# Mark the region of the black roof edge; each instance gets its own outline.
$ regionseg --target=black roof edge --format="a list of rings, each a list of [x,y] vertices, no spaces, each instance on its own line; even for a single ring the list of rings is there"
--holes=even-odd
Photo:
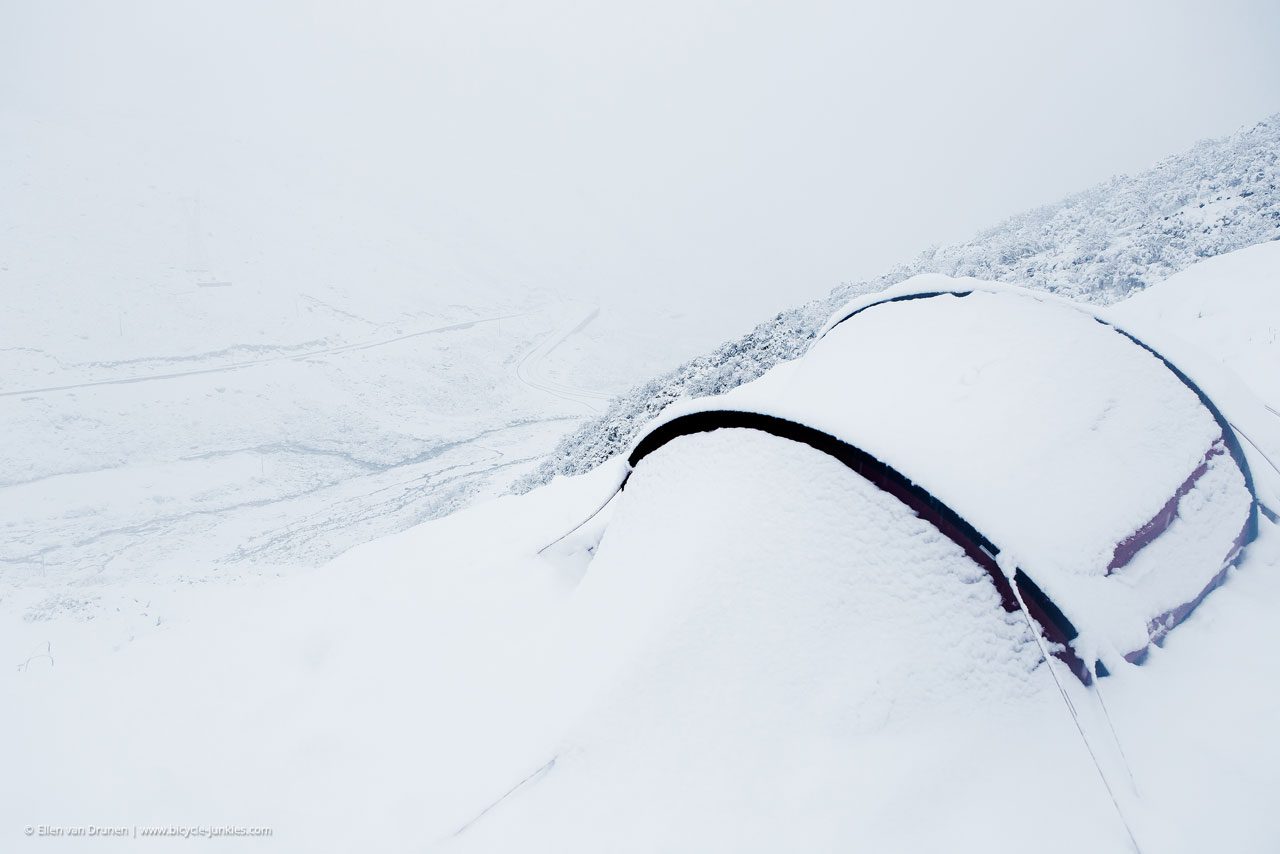
[[[836,459],[881,489],[893,495],[955,543],[990,575],[1006,611],[1012,612],[1019,610],[1014,592],[996,559],[999,549],[982,533],[950,507],[917,483],[873,455],[832,435],[789,419],[744,410],[706,410],[679,416],[658,426],[637,443],[627,460],[633,470],[645,457],[679,437],[725,429],[751,429],[809,446]],[[1041,626],[1047,640],[1060,647],[1056,654],[1086,685],[1090,680],[1088,669],[1069,644],[1079,634],[1072,622],[1020,567],[1015,574],[1015,580],[1033,617]]]

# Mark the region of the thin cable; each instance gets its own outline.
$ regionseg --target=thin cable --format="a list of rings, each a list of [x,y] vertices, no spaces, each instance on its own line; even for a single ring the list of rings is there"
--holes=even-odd
[[[1141,797],[1132,768],[1128,760],[1104,699],[1101,687],[1101,681],[1097,674],[1094,666],[1089,664],[1089,671],[1092,678],[1093,686],[1110,733],[1128,777],[1135,796]]]
[[[554,755],[548,762],[517,783],[495,801],[491,803],[452,833],[448,838],[457,838],[487,814],[521,789],[526,786],[538,781],[553,769],[559,757]]]
[[[593,519],[608,506],[608,504],[621,492],[626,480],[625,475],[621,482],[617,485],[612,493],[588,516],[568,531],[547,544],[537,551],[539,555],[571,535],[577,531]]]
[[[1244,431],[1235,424],[1231,423],[1232,428],[1246,439],[1249,443],[1258,453],[1271,467],[1275,471],[1280,475],[1280,468],[1276,464]]]
[[[1240,428],[1235,423],[1230,423],[1231,428],[1245,439],[1272,469],[1278,474],[1280,474],[1280,468],[1260,446],[1255,442]],[[1264,514],[1273,522],[1277,522],[1278,514],[1266,505],[1260,499],[1256,499],[1259,507]],[[1274,413],[1274,411],[1268,406],[1267,408]]]
[[[1001,569],[1008,579],[1016,600],[1041,651],[1048,669],[1069,712],[1085,747],[1137,854],[1142,854],[1142,850],[1108,779],[1086,734],[1072,702],[1052,664],[1053,660],[1042,637],[1027,608],[1014,577],[1016,567],[1012,561],[1006,559],[998,561]]]

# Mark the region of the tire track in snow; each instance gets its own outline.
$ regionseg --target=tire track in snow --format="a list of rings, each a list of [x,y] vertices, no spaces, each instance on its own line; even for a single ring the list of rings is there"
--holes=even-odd
[[[479,324],[520,316],[520,314],[507,314],[438,327],[400,335],[376,341],[341,345],[291,354],[284,354],[216,366],[157,374],[151,374],[29,389],[0,391],[0,397],[23,395],[29,396],[108,385],[121,385],[232,371],[282,361],[298,361],[319,356],[376,348],[422,336],[469,329]]]
[[[429,447],[422,452],[351,475],[259,497],[207,506],[189,506],[170,513],[121,520],[107,526],[67,527],[67,516],[54,520],[56,531],[37,531],[0,549],[0,565],[22,568],[41,566],[41,578],[47,570],[84,572],[130,554],[154,538],[173,540],[175,551],[184,551],[200,539],[198,534],[173,539],[176,531],[194,523],[214,525],[239,519],[254,529],[237,534],[241,544],[234,550],[206,549],[196,560],[229,565],[266,554],[289,553],[291,547],[298,547],[297,560],[325,560],[342,550],[302,549],[306,544],[384,517],[389,519],[420,504],[409,523],[392,526],[382,534],[402,529],[461,507],[467,498],[503,470],[537,459],[520,453],[510,460],[507,453],[482,443],[563,418],[551,417],[518,420]],[[179,461],[237,453],[298,451],[313,456],[331,456],[326,450],[303,450],[282,445],[214,451]],[[265,508],[288,508],[289,522],[260,524],[250,512]],[[398,474],[438,460],[443,463],[440,468]],[[462,453],[462,460],[446,462],[448,455]],[[358,536],[342,547],[362,541]]]
[[[552,332],[536,345],[516,364],[516,377],[526,386],[583,406],[595,414],[601,411],[599,404],[612,400],[612,396],[593,390],[571,386],[543,376],[538,368],[552,352],[569,338],[585,329],[599,315],[600,307],[595,307],[578,323],[562,333]]]

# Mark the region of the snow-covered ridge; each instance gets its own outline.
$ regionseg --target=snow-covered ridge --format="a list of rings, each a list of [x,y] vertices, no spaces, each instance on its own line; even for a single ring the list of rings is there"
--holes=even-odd
[[[878,291],[918,274],[935,273],[958,277],[968,276],[1036,288],[1092,303],[1109,304],[1142,290],[1201,260],[1280,238],[1280,113],[1223,139],[1206,141],[1135,176],[1120,176],[1054,204],[1020,214],[964,243],[931,250],[873,280],[843,285],[828,296],[775,316],[744,335],[618,397],[601,417],[586,423],[563,439],[542,466],[517,482],[516,491],[527,491],[557,475],[585,472],[622,451],[641,428],[673,401],[719,394],[757,378],[774,365],[800,356],[834,309],[855,296]]]

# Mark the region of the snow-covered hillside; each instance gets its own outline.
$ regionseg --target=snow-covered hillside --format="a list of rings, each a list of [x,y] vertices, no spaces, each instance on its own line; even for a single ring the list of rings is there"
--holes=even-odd
[[[1280,417],[1280,242],[1274,241],[1203,261],[1169,278],[1158,288],[1151,288],[1115,306],[1114,312],[1121,317],[1146,317],[1196,345],[1228,366]]]
[[[1203,259],[1280,238],[1280,118],[1279,114],[1222,140],[1206,141],[1135,176],[1118,177],[1052,205],[1019,215],[965,243],[931,250],[873,280],[842,286],[829,296],[775,316],[747,334],[621,395],[600,418],[582,425],[559,444],[553,455],[517,487],[526,490],[559,474],[581,473],[620,452],[643,425],[674,400],[718,394],[756,378],[775,364],[802,355],[818,327],[837,306],[858,295],[879,291],[915,275],[930,273],[977,278],[1038,288],[1086,302],[1107,304],[1126,297]]]
[[[619,477],[618,461],[517,497],[502,497],[354,549],[320,571],[239,585],[163,585],[119,578],[119,590],[144,600],[145,621],[130,612],[0,622],[0,643],[15,664],[3,676],[15,733],[0,754],[22,777],[0,801],[0,824],[9,828],[126,823],[126,834],[157,826],[270,828],[274,850],[591,851],[825,850],[1023,852],[1127,852],[1135,850],[1036,645],[936,532],[831,459],[806,447],[748,435],[730,444],[692,439],[657,454],[616,506],[540,557],[537,550],[590,513]],[[1142,667],[1124,666],[1092,690],[1066,676],[1062,684],[1142,852],[1266,854],[1280,847],[1280,819],[1271,807],[1280,784],[1279,683],[1271,650],[1280,642],[1280,529],[1266,519],[1244,562]],[[1227,343],[1216,355],[1257,385],[1280,356],[1280,345],[1243,306],[1265,307],[1280,273],[1280,253],[1262,246],[1191,268],[1120,310],[1145,323],[1165,316],[1200,344]],[[44,838],[40,848],[72,851],[82,840]],[[1280,442],[1278,417],[1257,438],[1269,448]],[[99,839],[102,850],[137,850],[141,842]],[[1241,335],[1227,330],[1232,315],[1242,316]]]
[[[31,620],[66,611],[87,616],[136,604],[117,600],[116,581],[141,578],[187,583],[315,566],[352,546],[456,509],[478,496],[503,490],[578,420],[604,410],[604,398],[654,369],[652,333],[628,336],[629,321],[614,309],[567,297],[477,225],[397,188],[326,169],[308,153],[121,116],[81,123],[0,110],[0,294],[0,418],[7,439],[0,453],[0,598]],[[297,198],[323,201],[300,209]]]
[[[1275,235],[1276,122],[1272,121],[1004,225],[963,246],[935,251],[899,270],[783,314],[744,337],[609,402],[613,395],[694,349],[695,316],[676,306],[605,307],[557,291],[558,276],[461,213],[424,202],[400,187],[331,171],[310,153],[137,120],[113,122],[111,135],[85,146],[96,125],[0,111],[0,184],[7,203],[0,212],[0,289],[13,296],[0,318],[0,417],[17,440],[0,451],[0,507],[5,509],[0,594],[33,620],[62,610],[86,615],[117,607],[114,581],[138,576],[193,582],[316,565],[361,542],[445,513],[518,482],[526,489],[559,473],[581,472],[618,452],[641,425],[674,399],[723,392],[802,352],[832,305],[927,269],[1027,282],[1104,300],[1204,256]],[[304,196],[324,203],[297,210],[293,200]]]
[[[0,4],[0,721],[0,852],[250,849],[291,854],[937,852],[964,854],[1279,854],[1280,771],[1280,343],[1280,3],[816,3],[332,0],[17,0]]]

